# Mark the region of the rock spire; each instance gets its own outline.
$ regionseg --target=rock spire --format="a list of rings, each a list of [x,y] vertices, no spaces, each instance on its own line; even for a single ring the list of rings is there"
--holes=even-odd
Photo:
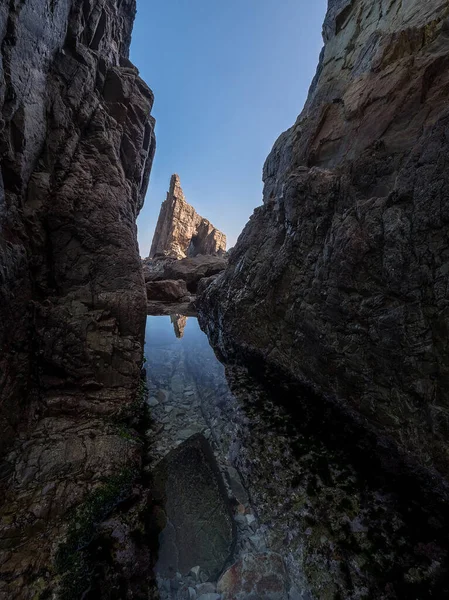
[[[187,202],[181,187],[179,175],[174,174],[171,179],[169,192],[166,199],[162,204],[150,252],[150,258],[161,256],[168,256],[179,259],[201,255],[222,255],[226,250],[226,236],[212,225],[208,220],[200,216],[193,207]]]

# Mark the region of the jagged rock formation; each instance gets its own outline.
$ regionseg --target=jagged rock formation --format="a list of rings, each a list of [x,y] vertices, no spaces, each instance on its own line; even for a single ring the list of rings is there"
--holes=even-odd
[[[135,0],[13,0],[0,5],[0,99],[1,165],[0,188],[0,420],[2,449],[0,527],[0,598],[35,598],[65,579],[70,561],[60,561],[57,569],[53,564],[58,541],[67,529],[65,516],[107,477],[119,477],[140,462],[139,446],[113,421],[136,400],[139,385],[146,309],[145,287],[136,239],[136,218],[142,205],[155,147],[151,109],[154,97],[127,58],[135,9]],[[110,485],[101,497],[121,496],[123,485]],[[82,538],[84,523],[70,543]],[[89,586],[86,574],[77,573],[79,579]]]
[[[203,291],[227,265],[227,258],[223,256],[197,255],[196,257],[177,260],[172,258],[159,258],[155,260],[148,258],[143,261],[143,267],[147,293],[148,305],[148,314],[168,314],[172,314],[174,310],[182,313],[186,310],[191,314],[196,314],[195,302],[197,293]],[[175,309],[168,306],[173,303],[184,304],[183,309],[179,306]]]
[[[180,314],[176,314],[170,316],[173,326],[176,338],[181,339],[183,338],[185,329],[187,322],[188,317]]]
[[[305,108],[293,127],[279,137],[264,167],[264,205],[256,210],[231,253],[228,268],[207,290],[202,306],[202,325],[227,359],[258,355],[339,404],[393,446],[427,468],[438,470],[445,478],[449,473],[449,364],[447,351],[449,264],[447,229],[449,219],[448,138],[449,30],[447,0],[409,0],[330,0],[324,27],[325,44]]]
[[[150,254],[150,258],[157,256],[168,256],[179,259],[201,255],[222,255],[226,250],[226,236],[212,225],[208,220],[198,215],[194,208],[186,202],[180,183],[180,178],[176,174],[171,177],[170,187],[167,198],[162,204],[161,209],[153,239]]]

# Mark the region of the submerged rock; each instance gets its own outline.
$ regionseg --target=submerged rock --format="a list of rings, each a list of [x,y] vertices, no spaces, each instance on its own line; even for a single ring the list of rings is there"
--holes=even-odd
[[[239,563],[245,555],[258,556],[270,552],[281,556],[287,573],[290,600],[331,598],[384,600],[445,598],[449,592],[448,551],[447,535],[449,518],[446,503],[438,498],[428,481],[424,485],[405,471],[386,469],[379,457],[379,451],[364,428],[355,428],[332,404],[324,409],[315,397],[307,397],[300,385],[285,385],[273,372],[265,375],[262,363],[244,367],[229,365],[224,369],[192,319],[182,340],[175,340],[169,319],[150,318],[147,347],[149,387],[156,394],[170,378],[177,384],[169,389],[170,406],[175,406],[166,422],[164,406],[152,411],[153,424],[149,439],[153,441],[153,464],[180,442],[178,433],[202,424],[205,437],[209,439],[225,480],[234,510],[237,535],[234,563]],[[198,567],[198,582],[207,581]],[[163,325],[167,335],[156,335]],[[389,461],[393,458],[387,448]],[[184,579],[184,585],[193,585]]]
[[[165,515],[163,529],[160,535],[159,556],[156,568],[157,574],[162,577],[173,577],[178,571],[182,575],[187,575],[199,566],[198,572],[204,572],[210,581],[218,576],[232,556],[234,544],[234,528],[232,515],[223,481],[211,449],[206,439],[201,435],[194,435],[174,450],[159,463],[154,473],[153,480],[155,502],[161,505]]]
[[[244,600],[260,598],[267,600],[288,600],[287,576],[281,555],[273,553],[264,553],[255,555],[247,554],[222,575],[218,583],[217,589],[223,600]]]
[[[256,209],[231,254],[228,269],[203,294],[199,318],[214,344],[227,359],[259,357],[328,398],[334,398],[343,409],[375,431],[383,446],[388,443],[419,465],[447,479],[449,475],[449,365],[447,348],[449,263],[449,246],[447,237],[449,185],[446,160],[449,151],[447,91],[449,83],[449,42],[446,0],[373,2],[365,0],[341,1],[330,1],[324,28],[325,47],[304,109],[293,127],[281,135],[264,165],[264,205]]]

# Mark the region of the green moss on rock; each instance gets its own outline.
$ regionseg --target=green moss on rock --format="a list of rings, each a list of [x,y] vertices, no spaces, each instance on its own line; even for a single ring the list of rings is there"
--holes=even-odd
[[[129,495],[136,473],[133,469],[127,469],[121,473],[111,477],[89,495],[71,518],[65,542],[60,545],[55,558],[55,569],[60,578],[60,597],[66,600],[78,600],[82,594],[89,586],[92,569],[86,551],[87,547],[92,540],[99,524],[113,511],[115,507]]]

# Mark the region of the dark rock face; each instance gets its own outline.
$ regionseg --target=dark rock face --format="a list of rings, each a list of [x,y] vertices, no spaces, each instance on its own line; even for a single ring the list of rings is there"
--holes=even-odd
[[[191,570],[200,564],[205,574],[212,580],[220,574],[232,554],[234,542],[234,528],[231,511],[225,489],[212,450],[207,441],[201,434],[190,438],[161,461],[154,475],[154,491],[155,501],[163,504],[164,526],[160,536],[160,545],[158,561],[156,569],[159,576],[174,578],[177,572],[187,576]]]
[[[188,296],[188,292],[185,281],[181,280],[165,280],[160,281],[148,282],[146,286],[147,290],[147,295],[149,299],[157,301],[175,302],[180,301],[185,297]]]
[[[243,600],[262,597],[266,600],[284,600],[288,595],[285,582],[287,578],[284,563],[281,556],[274,553],[267,552],[259,555],[246,555],[223,574],[218,583],[218,589],[223,600]]]
[[[321,394],[330,396],[420,464],[438,470],[445,478],[449,473],[448,444],[449,370],[447,361],[449,249],[447,236],[449,187],[447,174],[448,136],[449,32],[446,0],[377,2],[355,1],[331,1],[324,28],[325,48],[305,107],[294,126],[280,136],[264,166],[264,205],[256,210],[231,253],[228,270],[205,290],[200,318],[211,339],[227,359],[249,354],[261,356]]]
[[[180,339],[184,337],[184,332],[187,322],[188,317],[183,315],[175,314],[170,316],[173,326],[176,338]]]
[[[212,225],[208,220],[200,216],[191,205],[187,203],[181,187],[179,175],[174,174],[171,179],[170,188],[166,199],[162,204],[150,252],[150,259],[159,256],[168,256],[178,259],[200,255],[222,255],[226,250],[226,236]]]
[[[135,11],[135,0],[29,0],[11,1],[0,6],[0,101],[1,163],[0,186],[0,423],[3,449],[0,572],[0,598],[33,598],[48,582],[53,546],[64,529],[64,516],[103,479],[139,462],[138,445],[120,435],[110,419],[135,401],[139,383],[146,307],[145,287],[137,245],[135,221],[144,199],[155,148],[151,111],[153,95],[127,57]],[[38,581],[36,573],[46,573]]]

